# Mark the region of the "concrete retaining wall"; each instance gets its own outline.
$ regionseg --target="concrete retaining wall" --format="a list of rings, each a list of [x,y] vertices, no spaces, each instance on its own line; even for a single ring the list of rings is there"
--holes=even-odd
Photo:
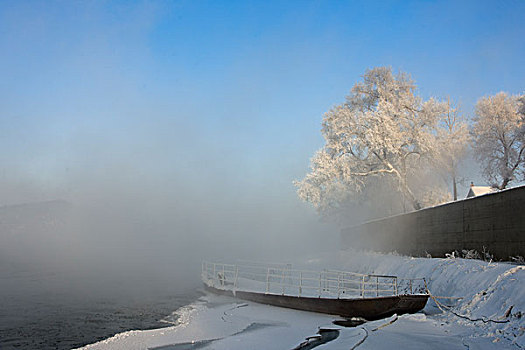
[[[525,186],[516,188],[459,201],[400,215],[369,222],[342,230],[342,244],[346,247],[352,246],[386,252],[396,251],[402,254],[417,256],[423,256],[428,253],[435,257],[440,257],[455,250],[472,249],[482,252],[485,247],[498,260],[508,260],[510,256],[520,256],[525,257]]]

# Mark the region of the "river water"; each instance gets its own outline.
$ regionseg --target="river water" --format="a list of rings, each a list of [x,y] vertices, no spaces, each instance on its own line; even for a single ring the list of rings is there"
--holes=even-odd
[[[117,277],[99,272],[85,273],[85,271],[52,271],[31,266],[18,266],[3,263],[0,267],[0,349],[71,349],[105,339],[119,332],[137,329],[150,329],[170,326],[170,321],[176,321],[169,315],[178,308],[191,302],[201,295],[196,284],[183,287],[174,281],[169,283],[155,278],[132,278],[128,276]]]

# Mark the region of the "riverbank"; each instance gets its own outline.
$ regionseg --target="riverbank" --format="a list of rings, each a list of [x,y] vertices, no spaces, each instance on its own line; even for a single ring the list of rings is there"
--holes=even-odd
[[[522,315],[525,308],[525,266],[464,259],[437,259],[415,258],[366,252],[342,251],[337,253],[314,256],[294,263],[298,268],[338,268],[362,273],[395,274],[404,277],[426,277],[432,295],[454,298],[443,300],[443,305],[450,305],[453,312],[440,310],[432,300],[421,313],[406,315],[368,323],[350,328],[335,326],[332,322],[339,317],[279,308],[209,294],[175,312],[179,324],[162,330],[134,331],[122,333],[98,343],[90,345],[84,349],[140,349],[179,350],[195,348],[197,343],[200,349],[295,349],[310,336],[316,337],[319,328],[336,329],[340,334],[323,347],[331,349],[347,349],[359,344],[360,349],[390,349],[397,346],[406,349],[419,349],[423,347],[431,349],[462,349],[466,347],[482,349],[520,349],[525,347],[525,319]]]

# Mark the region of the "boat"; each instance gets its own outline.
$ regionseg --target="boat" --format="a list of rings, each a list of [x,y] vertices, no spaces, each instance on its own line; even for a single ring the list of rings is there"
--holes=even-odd
[[[256,263],[228,264],[204,261],[202,265],[202,279],[206,289],[216,294],[238,298],[243,300],[281,307],[340,316],[347,318],[359,317],[369,321],[381,319],[396,314],[414,313],[424,309],[429,296],[426,289],[426,282],[424,278],[401,279],[396,276],[369,274],[361,274],[352,272],[333,270],[313,271],[292,269],[291,264],[268,264]]]

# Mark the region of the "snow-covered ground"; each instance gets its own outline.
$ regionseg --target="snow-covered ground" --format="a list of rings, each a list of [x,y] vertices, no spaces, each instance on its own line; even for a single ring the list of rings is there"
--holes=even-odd
[[[143,349],[172,350],[197,349],[294,349],[304,342],[307,337],[316,335],[319,329],[335,329],[339,331],[338,337],[316,348],[319,349],[352,349],[357,346],[361,349],[389,349],[397,347],[404,349],[525,349],[525,266],[460,259],[438,259],[414,258],[366,252],[343,251],[338,253],[322,254],[293,263],[295,267],[313,269],[334,268],[364,273],[388,274],[406,277],[426,277],[431,294],[440,297],[453,297],[462,299],[439,299],[443,305],[453,305],[452,309],[457,315],[447,311],[442,312],[431,299],[423,311],[412,315],[394,316],[388,319],[370,322],[351,328],[335,326],[332,321],[339,318],[335,316],[311,313],[269,306],[208,294],[197,301],[176,311],[178,322],[176,326],[155,330],[125,332],[103,341],[84,347],[88,349]]]

